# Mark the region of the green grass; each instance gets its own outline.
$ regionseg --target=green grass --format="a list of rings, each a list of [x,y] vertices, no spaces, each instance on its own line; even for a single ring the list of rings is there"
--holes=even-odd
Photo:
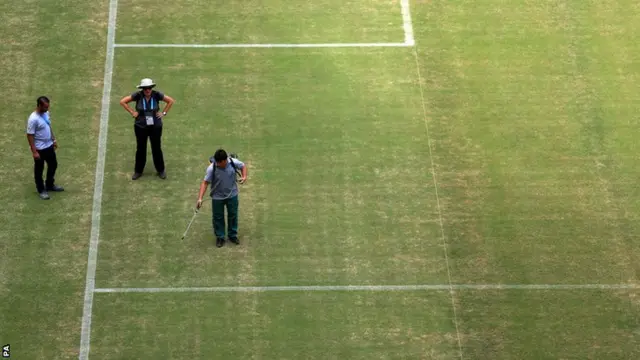
[[[2,1],[0,5],[0,103],[0,139],[2,146],[0,153],[0,201],[3,205],[0,209],[0,342],[13,346],[12,359],[62,359],[77,358],[90,224],[103,71],[107,11],[106,4],[99,2],[68,2]],[[25,134],[27,117],[34,110],[36,97],[44,94],[51,99],[52,126],[59,140],[58,160],[60,170],[56,180],[68,190],[63,194],[53,194],[49,203],[38,199],[33,178],[33,162]]]
[[[452,270],[456,282],[554,283],[625,282],[636,280],[638,233],[624,229],[621,225],[638,215],[634,177],[639,164],[629,151],[635,148],[637,130],[631,126],[632,116],[627,110],[638,98],[631,85],[634,68],[623,54],[638,46],[623,35],[628,24],[619,20],[628,9],[611,1],[606,7],[597,2],[546,2],[517,7],[497,2],[489,8],[486,1],[475,4],[435,6],[418,10],[428,21],[416,31],[424,39],[420,57],[430,64],[426,71],[428,100],[435,144],[434,158],[437,168],[445,222],[453,257]],[[440,51],[432,50],[435,45],[443,42],[450,45]],[[637,14],[638,6],[626,1]]]
[[[463,294],[460,301],[460,323],[465,341],[465,358],[478,359],[631,359],[640,356],[640,319],[638,309],[638,292],[619,291],[591,291],[556,290],[527,292],[470,291]]]
[[[102,233],[107,240],[101,245],[98,282],[107,286],[246,285],[376,283],[446,282],[434,186],[414,186],[430,182],[428,154],[423,142],[425,133],[418,85],[415,80],[415,69],[396,65],[413,61],[411,52],[388,49],[373,51],[324,49],[289,52],[254,50],[234,50],[194,52],[194,59],[187,63],[179,50],[156,51],[152,57],[160,65],[147,67],[147,72],[158,78],[160,90],[180,99],[175,111],[165,119],[165,145],[169,178],[165,183],[147,177],[129,186],[134,147],[130,117],[120,108],[112,114],[105,179]],[[249,165],[250,181],[242,188],[240,237],[245,245],[238,250],[212,248],[210,203],[205,206],[186,242],[179,240],[187,224],[209,157],[219,145],[239,153],[239,157]],[[114,84],[114,94],[126,94],[135,82],[126,72],[144,54],[142,50],[118,51]],[[153,175],[153,165],[148,164],[148,173]],[[397,177],[412,180],[398,183]],[[127,256],[122,256],[122,249],[129,249]],[[150,211],[151,216],[135,216]]]
[[[302,2],[292,2],[281,0],[257,1],[257,0],[233,2],[223,1],[196,0],[165,4],[147,0],[127,0],[119,2],[117,43],[227,44],[242,43],[320,43],[403,42],[402,18],[399,14],[399,4],[395,1],[370,0],[365,2],[329,0]]]
[[[114,357],[157,358],[248,358],[289,359],[312,358],[335,359],[361,359],[382,358],[386,359],[423,358],[429,354],[436,359],[455,358],[455,329],[452,325],[450,301],[446,292],[426,294],[322,292],[300,293],[266,293],[168,294],[106,294],[96,300],[94,338],[95,359],[109,359]]]
[[[434,2],[411,1],[417,48],[229,49],[116,49],[110,112],[96,284],[97,288],[304,285],[493,284],[638,284],[640,261],[638,128],[637,41],[640,7],[630,0],[482,1]],[[634,359],[640,356],[640,306],[638,290],[466,290],[455,291],[355,292],[324,291],[201,293],[95,294],[90,359],[214,358],[447,359],[467,359]],[[0,202],[0,344],[11,343],[14,358],[74,359],[78,357],[100,116],[108,3],[10,1],[0,4],[1,103]],[[116,43],[268,43],[403,42],[399,1],[335,1],[288,3],[274,0],[259,2],[118,2]],[[179,240],[190,218],[208,158],[219,146],[234,151],[249,165],[249,182],[240,189],[240,246],[214,247],[208,201],[184,241]],[[132,183],[135,142],[131,119],[117,103],[145,76],[178,101],[165,121],[163,144],[169,179],[158,180],[149,154],[145,176]],[[50,95],[56,134],[60,142],[58,182],[68,190],[43,203],[35,193],[24,127],[37,95]]]

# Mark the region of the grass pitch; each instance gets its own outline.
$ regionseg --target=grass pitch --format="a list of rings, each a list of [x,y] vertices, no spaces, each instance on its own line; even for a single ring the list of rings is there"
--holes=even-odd
[[[630,0],[486,1],[411,1],[416,48],[115,49],[96,283],[97,288],[338,285],[503,284],[638,284],[639,262],[637,124],[637,41],[640,7]],[[94,295],[90,359],[224,358],[277,359],[632,359],[640,357],[640,307],[638,290],[546,289],[475,290],[444,291],[349,292],[339,291],[164,293],[98,293]],[[78,357],[102,95],[108,3],[93,3],[9,0],[0,4],[1,125],[0,180],[2,184],[0,218],[0,343],[12,345],[12,359],[70,359]],[[274,0],[242,3],[179,1],[167,4],[119,1],[116,42],[173,44],[403,42],[402,20],[399,1],[326,1],[291,4]],[[240,189],[240,247],[213,245],[209,204],[200,212],[184,242],[179,240],[189,219],[209,156],[220,146],[233,151],[250,166],[248,183]],[[165,121],[163,143],[169,179],[154,178],[150,155],[144,177],[132,183],[135,140],[130,117],[116,104],[145,76],[178,101]],[[24,129],[38,94],[52,98],[52,120],[60,144],[58,182],[68,190],[43,203],[36,195]]]

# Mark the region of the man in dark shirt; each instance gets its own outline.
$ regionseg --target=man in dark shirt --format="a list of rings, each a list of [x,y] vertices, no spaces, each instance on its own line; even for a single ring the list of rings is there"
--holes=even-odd
[[[153,160],[157,173],[161,179],[166,179],[166,174],[164,160],[161,145],[162,128],[163,126],[162,119],[167,113],[175,101],[171,97],[153,89],[157,85],[150,79],[144,78],[138,86],[141,90],[121,99],[120,104],[135,118],[134,127],[137,143],[134,172],[131,180],[136,180],[141,177],[146,163],[147,139],[150,140]],[[160,112],[160,101],[167,102],[164,110]],[[135,111],[127,104],[134,101],[136,102]]]

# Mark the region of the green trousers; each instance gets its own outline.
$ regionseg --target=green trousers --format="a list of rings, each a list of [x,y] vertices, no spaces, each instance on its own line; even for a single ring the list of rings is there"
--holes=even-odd
[[[237,238],[238,228],[238,196],[237,196],[222,200],[212,200],[212,219],[215,238],[225,238],[225,206],[227,211],[228,229],[228,236],[231,238]]]

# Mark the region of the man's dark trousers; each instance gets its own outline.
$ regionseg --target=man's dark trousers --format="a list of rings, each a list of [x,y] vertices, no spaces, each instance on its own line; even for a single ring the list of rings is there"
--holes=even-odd
[[[136,151],[134,172],[142,174],[146,164],[147,146],[147,141],[150,140],[153,160],[157,172],[162,173],[165,169],[163,154],[161,148],[162,126],[152,126],[142,127],[134,125],[137,147]]]
[[[53,145],[51,147],[44,149],[38,151],[40,158],[38,159],[34,159],[34,178],[36,186],[38,193],[41,193],[47,189],[52,188],[55,184],[55,174],[57,167],[57,160],[55,152]],[[43,178],[42,178],[44,170],[45,161],[47,165],[47,172],[46,181],[43,182]]]
[[[228,234],[229,238],[233,239],[237,238],[238,230],[238,194],[237,196],[222,200],[212,200],[212,213],[214,232],[216,238],[224,238],[225,234],[225,220],[224,216],[225,208],[226,206],[228,221]]]

